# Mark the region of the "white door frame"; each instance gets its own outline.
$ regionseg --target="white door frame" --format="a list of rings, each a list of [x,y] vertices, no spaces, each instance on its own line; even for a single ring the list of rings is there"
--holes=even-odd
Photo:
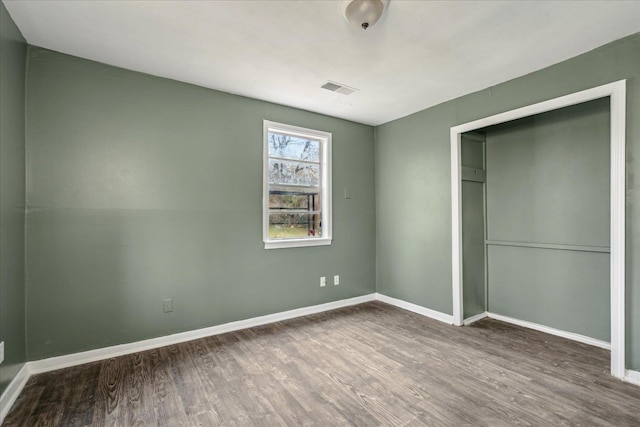
[[[463,124],[450,128],[451,144],[452,233],[452,264],[453,316],[455,325],[463,325],[462,263],[461,178],[461,134],[467,132],[589,101],[606,97],[610,97],[610,140],[611,160],[610,171],[611,175],[610,190],[611,203],[610,246],[611,334],[611,375],[623,379],[625,375],[625,138],[626,116],[626,79],[527,106]]]

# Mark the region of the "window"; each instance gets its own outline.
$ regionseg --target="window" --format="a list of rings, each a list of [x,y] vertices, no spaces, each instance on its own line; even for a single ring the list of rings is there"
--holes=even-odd
[[[327,245],[331,244],[331,133],[324,132],[271,122],[265,120],[263,134],[264,142],[263,238],[266,249],[293,247]]]

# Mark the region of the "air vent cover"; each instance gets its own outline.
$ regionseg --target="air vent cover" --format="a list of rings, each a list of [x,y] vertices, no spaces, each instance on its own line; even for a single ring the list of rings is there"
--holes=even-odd
[[[358,91],[358,89],[352,88],[345,85],[334,82],[328,81],[328,82],[321,86],[321,88],[326,89],[330,91],[336,92],[344,95],[348,95],[356,91]]]

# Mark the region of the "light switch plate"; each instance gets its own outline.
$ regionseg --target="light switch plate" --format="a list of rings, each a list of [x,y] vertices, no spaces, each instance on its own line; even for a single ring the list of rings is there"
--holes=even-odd
[[[4,359],[4,342],[0,342],[0,364],[3,363]]]

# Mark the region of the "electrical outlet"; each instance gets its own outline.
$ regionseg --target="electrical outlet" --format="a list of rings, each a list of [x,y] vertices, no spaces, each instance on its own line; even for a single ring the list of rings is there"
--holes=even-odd
[[[173,312],[173,299],[171,298],[167,299],[164,299],[163,302],[163,312],[166,313]]]
[[[2,342],[0,342],[0,364],[2,364],[4,360],[4,341]]]
[[[324,276],[323,275],[320,279],[320,287],[325,287],[326,285],[326,277]]]
[[[351,199],[351,192],[350,188],[344,188],[344,198],[347,199]]]
[[[339,275],[335,275],[334,278],[334,285],[338,285],[340,284],[339,279]]]

